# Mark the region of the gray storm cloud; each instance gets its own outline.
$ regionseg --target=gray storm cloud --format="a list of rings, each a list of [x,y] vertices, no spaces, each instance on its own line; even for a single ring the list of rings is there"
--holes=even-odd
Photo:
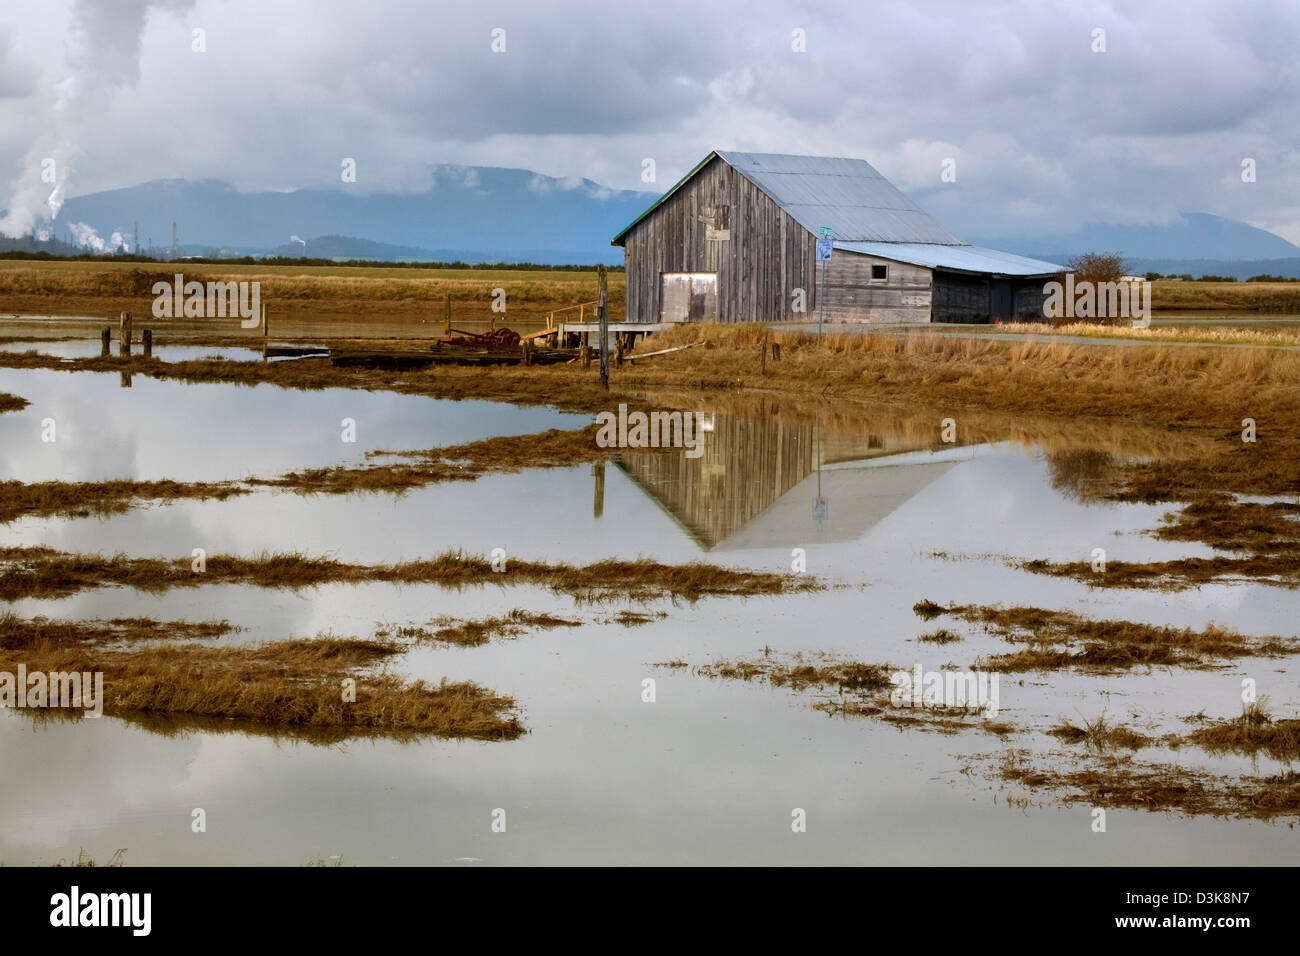
[[[654,4],[611,4],[593,19],[580,0],[431,5],[425,0],[279,0],[196,0],[190,18],[155,15],[175,2],[49,0],[49,9],[72,9],[70,36],[56,17],[40,23],[0,7],[0,25],[49,72],[26,93],[0,61],[0,164],[19,174],[6,231],[23,231],[50,213],[49,199],[162,179],[219,179],[242,189],[339,188],[340,159],[355,156],[360,172],[351,192],[428,189],[432,166],[516,166],[563,180],[585,178],[615,188],[664,189],[713,148],[857,156],[870,161],[960,235],[987,236],[1029,230],[1055,234],[1086,221],[1156,222],[1188,209],[1245,219],[1300,241],[1300,77],[1291,46],[1300,31],[1300,5],[1291,0],[1236,5],[1210,0],[1158,0],[1122,5],[1103,0],[1014,0],[991,6],[951,0],[882,5],[788,0],[659,0]],[[191,54],[188,29],[207,29],[208,53]],[[1239,171],[1246,156],[1260,167],[1257,182],[1243,184]],[[40,161],[56,159],[57,182],[41,182]],[[505,52],[492,52],[492,30],[505,30]],[[941,165],[956,160],[956,181],[940,181]],[[640,179],[646,158],[656,161],[657,181]],[[1106,31],[1105,52],[1092,49],[1096,29]],[[56,73],[60,43],[71,66]]]

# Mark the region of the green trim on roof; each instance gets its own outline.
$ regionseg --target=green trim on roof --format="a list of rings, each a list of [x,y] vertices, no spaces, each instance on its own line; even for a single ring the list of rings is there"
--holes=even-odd
[[[616,246],[621,245],[625,235],[667,200],[684,184],[712,159],[720,157],[717,151],[711,151],[708,155],[687,173],[670,189],[649,206],[634,220],[616,235],[611,241],[611,245]]]

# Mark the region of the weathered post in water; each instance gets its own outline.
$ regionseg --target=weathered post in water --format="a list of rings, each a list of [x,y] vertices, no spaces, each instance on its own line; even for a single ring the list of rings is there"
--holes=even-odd
[[[269,329],[266,304],[261,304],[261,317],[262,335],[264,339],[269,338]]]
[[[142,333],[143,353],[144,357],[148,359],[152,357],[152,329],[144,329]]]
[[[447,293],[444,299],[444,304],[445,334],[449,335],[451,331],[451,294]]]
[[[109,357],[111,345],[111,327],[106,327],[102,330],[101,337],[101,357]]]
[[[600,373],[603,386],[608,390],[609,370],[607,283],[607,271],[605,265],[599,265],[598,270],[599,289],[597,303],[599,334],[600,362]]]
[[[602,459],[592,464],[592,473],[595,478],[593,517],[598,518],[602,517],[603,513],[605,482],[605,461]]]
[[[765,328],[764,331],[760,348],[761,358],[761,374],[766,377],[767,358],[770,330]]]
[[[130,312],[121,312],[119,322],[119,356],[129,356],[132,336],[132,320]]]

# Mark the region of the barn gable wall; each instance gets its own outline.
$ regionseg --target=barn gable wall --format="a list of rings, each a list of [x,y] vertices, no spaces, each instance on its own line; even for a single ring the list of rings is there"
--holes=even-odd
[[[717,273],[717,321],[728,323],[759,321],[795,321],[806,317],[791,312],[793,289],[807,289],[810,310],[813,303],[812,278],[815,273],[815,238],[756,186],[722,160],[716,157],[624,236],[627,285],[626,298],[628,322],[659,323],[662,310],[660,273]]]

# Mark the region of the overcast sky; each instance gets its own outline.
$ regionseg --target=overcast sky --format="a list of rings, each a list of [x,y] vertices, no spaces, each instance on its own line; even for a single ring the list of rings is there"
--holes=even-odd
[[[247,189],[339,185],[342,158],[356,158],[358,189],[427,188],[431,163],[524,167],[555,176],[584,176],[614,187],[664,190],[713,148],[864,157],[960,236],[1065,232],[1082,222],[1159,222],[1185,209],[1243,219],[1300,243],[1300,1],[1206,2],[1196,0],[952,2],[627,0],[440,3],[414,0],[4,0],[0,19],[0,208],[43,205],[54,187],[41,181],[41,160],[53,157],[60,186],[69,196],[161,178],[217,178]],[[655,160],[656,183],[641,182],[646,158]],[[947,159],[955,160],[955,183],[940,179]],[[1256,182],[1241,179],[1246,158],[1254,160]],[[492,49],[497,28],[504,30],[504,53]],[[193,51],[199,29],[207,52]]]

